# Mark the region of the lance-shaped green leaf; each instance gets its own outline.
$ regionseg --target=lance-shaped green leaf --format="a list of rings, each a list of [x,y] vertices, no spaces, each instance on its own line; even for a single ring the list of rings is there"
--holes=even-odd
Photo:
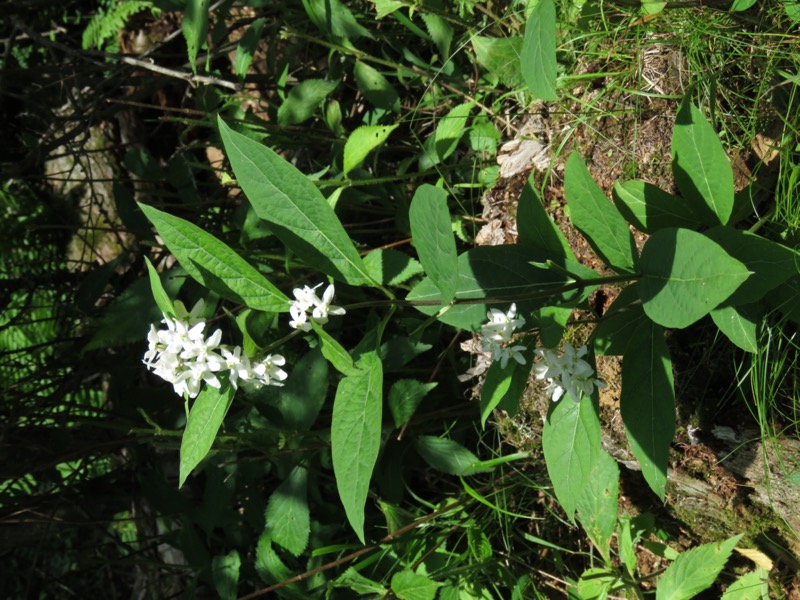
[[[743,263],[752,274],[723,304],[727,305],[749,304],[759,300],[772,290],[800,272],[800,254],[792,249],[749,232],[721,226],[710,229],[704,233],[707,237],[718,244],[732,257]]]
[[[419,436],[414,439],[415,447],[424,460],[433,468],[444,473],[457,476],[464,476],[488,470],[481,466],[478,457],[462,445],[452,440],[433,436]]]
[[[337,87],[339,82],[319,79],[308,79],[293,87],[284,101],[279,108],[277,116],[279,125],[283,126],[299,124],[311,118],[325,98]]]
[[[725,335],[737,346],[748,352],[755,353],[758,348],[758,326],[763,316],[763,310],[760,303],[719,307],[711,311],[711,316],[714,322]]]
[[[331,427],[331,447],[333,467],[338,490],[348,521],[360,539],[364,544],[364,512],[370,481],[380,448],[382,409],[382,386],[383,380],[382,365],[376,351],[364,353],[356,365],[362,369],[364,373],[343,378],[339,383],[334,402]]]
[[[557,402],[552,404],[543,428],[542,443],[547,469],[557,498],[570,520],[573,520],[576,509],[595,468],[598,457],[602,451],[600,422],[593,402],[586,399],[575,403],[567,393]]]
[[[631,272],[634,268],[635,245],[633,237],[625,220],[608,199],[593,179],[581,157],[577,152],[573,152],[567,162],[564,178],[564,192],[569,205],[571,221],[580,230],[597,253],[610,267],[623,272]]]
[[[577,502],[578,517],[587,534],[597,548],[606,563],[610,565],[610,542],[616,528],[618,514],[619,468],[615,460],[603,450],[598,456],[586,487]]]
[[[295,556],[299,556],[306,548],[310,531],[310,519],[307,495],[307,485],[308,473],[306,468],[302,466],[295,466],[287,477],[273,492],[270,497],[265,514],[266,528],[272,541],[285,549]]]
[[[682,553],[667,569],[657,583],[656,600],[686,600],[696,597],[699,593],[712,585],[725,565],[733,550],[743,534],[740,534],[722,542],[705,544]]]
[[[675,227],[695,228],[703,222],[694,215],[691,203],[684,198],[667,193],[655,185],[642,181],[634,180],[615,184],[612,196],[617,207],[626,220],[638,230],[650,234],[660,229]]]
[[[235,393],[234,387],[223,381],[223,388],[219,389],[206,385],[195,400],[189,413],[180,448],[179,487],[181,487],[192,470],[205,458],[212,446],[218,431],[231,404]]]
[[[199,282],[220,295],[233,301],[245,304],[251,308],[271,312],[288,311],[289,299],[259,272],[227,245],[195,225],[189,222],[146,205],[140,204],[141,209],[152,223],[168,248],[175,256],[186,271]]]
[[[507,309],[512,302],[516,302],[519,314],[527,314],[544,306],[575,306],[589,295],[597,286],[587,286],[580,290],[578,285],[565,292],[561,289],[572,281],[562,273],[531,264],[542,260],[541,253],[522,245],[501,245],[497,246],[481,246],[469,250],[458,257],[459,284],[456,298],[467,300],[489,298],[502,301],[490,305]],[[489,305],[482,303],[454,304],[438,318],[443,322],[460,328],[477,330],[485,320]],[[430,278],[426,278],[417,285],[406,298],[410,301],[427,303],[415,307],[425,314],[434,315],[440,310],[442,294]],[[564,268],[587,280],[598,276],[594,271],[577,263],[566,261]]]
[[[707,314],[731,296],[734,292],[751,274],[744,265],[730,256],[724,249],[704,235],[687,229],[665,229],[657,232],[649,238],[643,250],[639,265],[643,275],[637,286],[646,314],[655,322],[666,327],[681,328],[689,326]]]
[[[512,417],[516,415],[521,397],[527,385],[533,361],[533,351],[532,347],[521,352],[526,362],[520,365],[516,360],[510,359],[503,370],[500,362],[494,361],[487,370],[483,386],[481,390],[480,405],[481,426],[485,428],[485,424],[494,409],[499,408],[504,410]]]
[[[413,242],[426,273],[441,293],[442,304],[448,303],[455,295],[458,288],[458,260],[454,236],[450,224],[450,215],[447,205],[447,194],[443,189],[424,184],[417,189],[410,205],[409,216]]]
[[[625,425],[628,439],[633,453],[639,462],[645,479],[653,491],[660,497],[664,498],[667,473],[669,448],[675,433],[675,401],[671,359],[662,328],[651,321],[648,326],[637,327],[635,338],[631,339],[623,358],[622,375],[623,386],[620,401],[622,419]]]
[[[147,257],[144,257],[148,268],[148,272],[152,293],[157,305],[164,315],[169,316],[175,316],[175,311],[173,303],[163,286],[159,275],[155,268]]]
[[[321,350],[324,357],[341,373],[346,376],[359,374],[359,370],[355,365],[352,356],[327,332],[320,325],[311,320],[312,327],[319,337]]]
[[[391,84],[379,71],[363,61],[356,61],[353,70],[354,79],[359,90],[370,103],[379,108],[396,111],[400,109],[399,95],[395,89]]]
[[[472,101],[455,106],[445,116],[441,118],[437,126],[434,136],[434,146],[437,155],[440,160],[444,160],[453,153],[465,131],[467,121],[474,104]]]
[[[193,72],[196,72],[196,60],[198,51],[206,42],[206,38],[208,30],[209,8],[210,0],[187,0],[182,21],[182,31],[187,43],[188,56],[189,62]]]
[[[317,188],[306,176],[267,147],[232,130],[220,119],[218,123],[225,149],[237,179],[259,217],[269,223],[274,234],[289,248],[309,264],[325,273],[354,285],[363,285],[371,280],[354,245],[332,208]]]
[[[400,428],[414,413],[422,400],[437,384],[436,382],[429,383],[425,383],[412,379],[399,379],[392,386],[389,392],[388,403],[395,427]]]
[[[555,262],[561,264],[561,259],[576,259],[565,237],[558,227],[552,220],[545,209],[540,198],[535,189],[533,175],[531,175],[523,189],[519,199],[516,218],[518,235],[520,243],[531,247],[549,256]]]
[[[522,47],[521,64],[522,77],[535,99],[550,101],[559,99],[555,89],[557,73],[556,40],[556,12],[553,0],[541,0],[535,4],[526,24]]]
[[[344,167],[344,173],[347,174],[364,160],[370,152],[382,144],[394,130],[399,125],[395,124],[390,126],[364,125],[352,131],[345,144],[343,161]]]
[[[728,158],[716,133],[700,111],[687,101],[678,112],[673,133],[671,149],[673,172],[676,183],[683,196],[694,204],[696,211],[705,224],[712,226],[728,223],[734,204],[734,181],[733,174]]]

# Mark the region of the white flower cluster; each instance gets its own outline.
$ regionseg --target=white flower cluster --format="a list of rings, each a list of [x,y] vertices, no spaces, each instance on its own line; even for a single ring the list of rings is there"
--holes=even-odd
[[[520,353],[527,348],[521,345],[513,346],[509,345],[516,329],[525,323],[524,318],[516,316],[516,305],[512,304],[508,312],[504,313],[497,309],[490,309],[487,314],[488,322],[481,327],[481,332],[478,336],[482,351],[490,353],[493,361],[500,361],[501,368],[505,369],[510,357],[520,364],[525,364],[525,357]]]
[[[595,386],[599,389],[605,388],[606,384],[602,381],[594,378],[595,372],[589,363],[582,358],[589,352],[584,344],[577,352],[571,345],[566,343],[563,356],[559,357],[553,351],[546,349],[538,349],[534,352],[543,359],[533,367],[536,378],[547,382],[546,391],[550,394],[552,401],[556,402],[567,392],[574,401],[579,402],[582,394],[587,396],[591,395]]]
[[[342,307],[331,305],[335,292],[334,285],[330,284],[325,290],[321,299],[317,295],[315,290],[320,287],[322,282],[313,288],[306,286],[294,289],[293,293],[296,299],[290,303],[290,314],[292,318],[290,326],[307,332],[312,329],[311,321],[323,326],[327,323],[329,315],[343,315],[346,311]]]
[[[170,317],[165,314],[162,321],[167,328],[158,330],[152,323],[147,337],[149,345],[143,359],[144,364],[157,375],[172,384],[177,394],[196,398],[203,382],[220,389],[221,383],[217,374],[229,370],[229,380],[236,390],[240,380],[250,382],[256,386],[267,385],[281,386],[288,374],[279,368],[285,364],[284,356],[269,355],[260,361],[252,362],[242,351],[241,347],[231,347],[220,344],[222,331],[218,329],[208,337],[204,337],[205,321],[199,316],[204,307],[201,299],[188,314],[181,301],[175,301],[176,317]]]

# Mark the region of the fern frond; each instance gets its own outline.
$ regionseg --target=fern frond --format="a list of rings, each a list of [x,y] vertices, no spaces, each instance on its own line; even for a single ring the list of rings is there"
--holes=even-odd
[[[143,10],[154,9],[153,2],[149,0],[125,0],[111,7],[107,11],[99,10],[92,18],[83,33],[82,42],[83,49],[95,48],[99,49],[103,47],[107,40],[114,39],[125,26],[129,18]]]

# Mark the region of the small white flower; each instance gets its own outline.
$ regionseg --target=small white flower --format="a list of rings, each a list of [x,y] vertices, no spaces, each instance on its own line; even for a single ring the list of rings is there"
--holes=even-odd
[[[234,389],[238,389],[238,379],[247,380],[251,379],[253,375],[250,360],[246,355],[242,355],[242,347],[236,346],[233,350],[223,347],[220,351],[225,362],[225,366],[229,371],[229,379]]]
[[[280,355],[269,355],[252,367],[253,378],[258,386],[265,385],[282,386],[284,381],[288,376],[286,372],[279,368],[285,364],[285,358]]]
[[[320,325],[327,324],[330,315],[342,315],[346,312],[344,308],[331,304],[335,293],[335,289],[333,284],[328,285],[321,300],[314,291],[322,285],[321,283],[313,288],[307,286],[293,289],[295,300],[290,303],[291,327],[305,331],[310,331],[312,327],[307,311],[311,311],[310,320]]]
[[[501,368],[505,369],[510,358],[523,365],[526,358],[520,353],[526,349],[525,345],[507,346],[512,340],[515,330],[525,323],[524,319],[516,316],[516,305],[512,304],[508,312],[504,313],[497,309],[490,309],[487,313],[488,322],[481,327],[481,332],[478,336],[479,343],[482,351],[491,354],[492,361],[500,361]]]
[[[598,379],[594,379],[595,372],[589,363],[582,358],[588,353],[588,348],[584,345],[577,351],[569,344],[565,344],[564,354],[560,357],[550,350],[546,349],[538,349],[534,351],[542,360],[533,366],[533,370],[537,379],[544,380],[547,384],[545,390],[550,396],[553,402],[557,402],[566,392],[576,402],[580,401],[582,395],[589,396],[593,393],[595,386],[599,389],[606,387],[605,383]]]

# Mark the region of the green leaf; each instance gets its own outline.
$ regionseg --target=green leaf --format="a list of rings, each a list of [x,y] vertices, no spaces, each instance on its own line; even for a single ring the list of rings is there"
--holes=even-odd
[[[375,351],[364,353],[356,365],[364,370],[361,374],[344,377],[339,383],[334,402],[331,429],[331,448],[334,473],[340,498],[349,522],[363,544],[364,542],[364,512],[371,476],[377,459],[381,437],[383,365]]]
[[[651,321],[645,314],[639,299],[638,286],[634,284],[628,286],[622,290],[596,328],[593,335],[593,344],[596,353],[600,355],[610,355],[623,356],[628,350],[632,341],[636,341],[640,327],[650,327]]]
[[[399,379],[394,383],[390,389],[388,399],[389,408],[396,428],[400,428],[414,413],[422,400],[430,391],[436,387],[437,382],[425,383],[411,379]]]
[[[420,15],[432,40],[433,40],[437,48],[440,58],[440,62],[445,63],[450,59],[450,46],[452,42],[454,32],[452,26],[442,17],[432,13],[424,12]]]
[[[352,356],[327,332],[318,324],[312,321],[312,327],[319,338],[321,351],[323,355],[331,364],[336,370],[346,376],[359,374],[360,370],[355,365]]]
[[[730,297],[737,288],[749,277],[750,273],[742,263],[728,255],[724,249],[704,235],[685,229],[663,229],[651,236],[644,247],[639,264],[644,277],[637,284],[646,315],[664,327],[684,328],[697,321]]]
[[[414,440],[415,447],[424,460],[434,469],[450,475],[464,476],[487,470],[478,467],[479,459],[471,451],[453,440],[431,436],[417,436]]]
[[[496,76],[499,81],[512,88],[520,87],[524,82],[522,76],[520,59],[522,53],[523,37],[492,38],[475,35],[471,40],[478,63],[488,71]]]
[[[232,130],[220,119],[219,128],[226,151],[237,179],[259,217],[268,222],[276,236],[290,249],[309,264],[325,273],[354,285],[361,285],[371,280],[353,243],[331,207],[313,183],[303,174],[270,149]]]
[[[534,266],[531,262],[541,260],[542,254],[522,245],[499,245],[472,248],[458,257],[459,284],[456,299],[472,299],[491,298],[496,301],[492,304],[457,304],[447,309],[438,319],[443,322],[464,329],[477,330],[485,321],[489,306],[497,307],[502,299],[506,298],[507,306],[516,301],[519,314],[526,314],[545,306],[575,306],[584,299],[595,289],[593,285],[582,290],[560,291],[560,286],[568,283],[566,275]],[[422,301],[431,304],[415,306],[419,311],[429,315],[437,314],[441,305],[441,294],[430,278],[426,278],[417,285],[405,299],[412,301]],[[577,263],[566,262],[567,268],[573,273],[585,278],[598,277],[595,272]],[[523,299],[527,296],[536,296],[529,299]]]
[[[295,556],[299,556],[307,547],[310,530],[310,520],[307,493],[307,486],[308,470],[302,466],[295,466],[287,477],[273,492],[270,497],[265,514],[266,524],[271,540]]]
[[[729,9],[732,12],[739,11],[743,11],[748,9],[752,7],[759,0],[735,0],[732,4]]]
[[[259,272],[233,250],[215,237],[189,222],[151,207],[140,204],[141,209],[153,224],[166,245],[187,272],[200,283],[222,296],[236,302],[245,304],[250,308],[271,312],[288,311],[289,299]]]
[[[403,283],[413,276],[423,272],[421,264],[415,259],[401,252],[391,249],[377,249],[364,256],[363,263],[371,278],[381,284],[395,286]]]
[[[474,102],[467,102],[454,107],[443,117],[438,122],[434,136],[434,145],[436,154],[439,160],[442,161],[449,157],[455,150],[465,130],[469,115],[474,105]]]
[[[187,43],[188,55],[189,62],[193,72],[196,72],[196,60],[199,49],[206,43],[206,39],[208,28],[208,15],[210,0],[187,0],[182,22],[182,31]]]
[[[241,78],[245,77],[252,62],[257,44],[261,39],[265,23],[265,18],[259,18],[254,21],[238,41],[234,63],[234,70],[237,76]]]
[[[383,143],[398,125],[397,124],[390,126],[363,125],[352,132],[345,143],[344,154],[344,174],[348,173],[365,159],[369,153]]]
[[[361,61],[356,61],[353,71],[354,79],[359,90],[372,105],[378,108],[391,111],[398,111],[400,107],[399,95],[390,82],[378,70],[366,63]]]
[[[643,15],[652,15],[660,13],[668,3],[664,0],[641,0],[641,11]]]
[[[765,569],[759,566],[756,570],[741,576],[726,589],[720,600],[769,600],[769,572]]]
[[[277,405],[283,418],[282,426],[287,429],[301,431],[307,431],[315,421],[326,399],[328,387],[328,364],[322,351],[318,349],[310,352],[298,360],[292,368],[290,377],[282,387],[277,388]]]
[[[272,584],[285,581],[291,578],[293,574],[285,564],[281,560],[276,551],[273,549],[269,532],[269,528],[265,527],[259,539],[256,550],[255,569],[261,579],[267,584]],[[291,592],[297,594],[300,590],[298,584],[290,584],[285,587]],[[296,594],[294,598],[299,597]]]
[[[395,573],[392,578],[391,583],[391,588],[395,595],[401,600],[433,600],[441,583],[431,580],[425,575],[421,574],[417,574],[410,570],[404,570]]]
[[[578,518],[587,534],[594,544],[607,564],[610,564],[610,542],[616,528],[618,514],[619,468],[615,460],[604,451],[600,451],[583,493],[577,501]]]
[[[284,101],[278,109],[278,124],[283,127],[302,123],[311,118],[324,99],[337,87],[339,82],[317,79],[308,79],[293,87]]]
[[[344,588],[353,592],[360,596],[374,595],[376,594],[383,598],[387,593],[387,589],[382,585],[362,575],[352,567],[349,567],[344,573],[328,584],[332,588]]]
[[[169,316],[175,316],[175,311],[173,303],[163,286],[159,275],[149,259],[150,258],[144,257],[148,268],[149,280],[153,296],[159,308],[164,315]]]
[[[194,401],[187,420],[180,447],[179,488],[183,485],[189,474],[206,456],[210,450],[225,417],[231,405],[235,392],[234,388],[223,381],[223,388],[219,389],[206,385]]]
[[[595,469],[595,464],[602,452],[600,422],[592,401],[585,400],[575,403],[567,393],[559,401],[552,404],[543,428],[542,444],[547,470],[552,483],[556,497],[566,513],[568,518],[572,520],[585,489]]]
[[[523,189],[519,199],[516,218],[519,242],[540,251],[558,264],[562,264],[563,259],[575,259],[568,242],[559,228],[552,220],[545,209],[535,189],[534,178],[532,174]]]
[[[695,216],[691,204],[684,198],[667,193],[658,187],[646,182],[633,180],[622,183],[616,182],[612,193],[615,204],[620,212],[628,222],[640,231],[651,234],[660,229],[675,227],[695,228],[700,224],[700,220]]]
[[[759,300],[772,290],[786,281],[800,270],[800,254],[789,248],[746,231],[720,226],[706,231],[705,235],[720,246],[732,257],[744,264],[752,274],[723,304],[727,305],[749,304]]]
[[[218,595],[221,600],[236,600],[240,572],[241,560],[238,551],[234,549],[226,555],[218,555],[213,558],[212,565],[212,580]]]
[[[526,363],[521,365],[511,358],[503,370],[500,362],[494,361],[487,370],[483,386],[481,390],[480,409],[481,426],[485,429],[485,424],[494,409],[499,408],[505,410],[512,416],[516,414],[520,398],[526,387],[532,364],[533,350],[527,350],[523,352]]]
[[[733,549],[741,538],[742,533],[723,542],[705,544],[682,553],[668,568],[658,582],[656,600],[687,600],[694,597],[700,592],[710,587],[714,582],[727,561]]]
[[[758,326],[763,316],[763,311],[759,302],[754,304],[719,307],[711,311],[711,317],[717,326],[735,345],[748,352],[755,353],[758,349]]]
[[[620,409],[632,452],[639,462],[645,479],[651,488],[660,498],[664,498],[667,475],[669,448],[674,436],[676,415],[672,365],[662,327],[651,322],[638,328],[623,357]]]
[[[455,295],[458,288],[458,259],[454,237],[450,223],[450,215],[447,205],[447,194],[444,190],[424,183],[416,191],[409,208],[409,218],[414,245],[427,275],[440,291],[442,304],[447,304]]]
[[[628,226],[621,214],[616,210],[592,178],[581,157],[577,152],[573,152],[567,162],[564,177],[564,191],[569,207],[572,222],[584,235],[593,248],[606,264],[620,272],[633,272],[635,260],[635,244]]]
[[[323,32],[336,38],[347,38],[354,41],[360,37],[373,38],[372,34],[357,22],[356,18],[347,6],[339,0],[303,0],[303,4],[312,22]]]
[[[536,99],[547,101],[553,101],[558,99],[555,87],[557,72],[556,45],[556,12],[553,0],[541,0],[535,4],[527,21],[522,48],[521,63],[522,76],[528,88]]]
[[[781,311],[788,318],[796,323],[800,323],[800,276],[794,276],[778,287],[765,297],[765,301],[769,307]]]
[[[681,194],[695,206],[699,217],[704,219],[703,223],[712,226],[727,223],[732,213],[734,202],[734,184],[733,173],[727,156],[716,134],[701,112],[687,101],[678,112],[672,138],[672,161],[674,177]]]

